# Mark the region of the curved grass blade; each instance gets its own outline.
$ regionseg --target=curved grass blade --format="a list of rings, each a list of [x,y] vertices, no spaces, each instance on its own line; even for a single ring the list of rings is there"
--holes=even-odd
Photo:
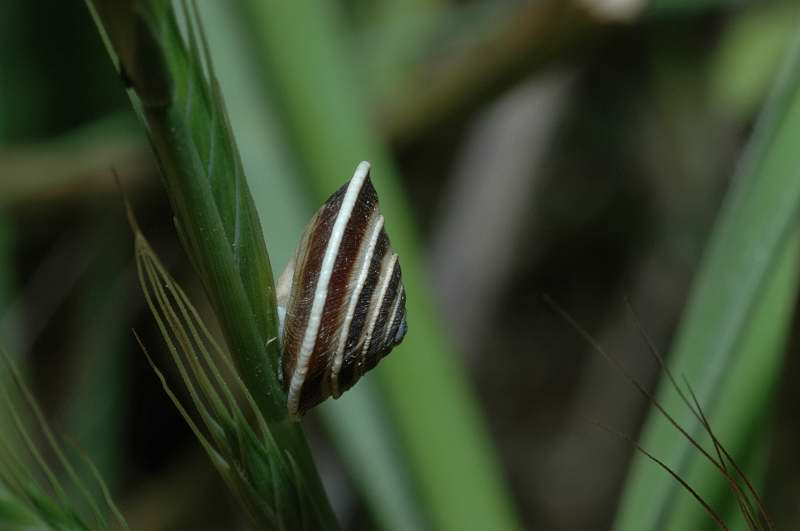
[[[760,434],[753,430],[769,406],[777,379],[797,289],[796,250],[789,242],[800,208],[800,153],[796,147],[800,139],[800,40],[788,55],[783,72],[753,134],[719,218],[693,288],[691,297],[669,362],[673,371],[688,374],[706,413],[736,461],[744,463],[747,447],[759,447],[752,439]],[[696,529],[703,517],[669,480],[636,457],[628,479],[615,527],[618,531],[629,530]],[[702,467],[688,445],[666,422],[651,413],[640,444],[664,458],[667,464],[703,492],[707,500],[724,499],[725,481]],[[703,432],[703,424],[687,412],[676,417],[695,438]],[[676,406],[681,399],[662,385],[657,399],[668,408]]]

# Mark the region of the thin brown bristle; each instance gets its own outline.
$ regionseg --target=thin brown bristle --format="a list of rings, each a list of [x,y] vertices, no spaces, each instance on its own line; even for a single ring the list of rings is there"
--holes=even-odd
[[[756,531],[762,528],[760,521],[766,522],[767,530],[774,531],[774,527],[768,516],[763,503],[751,483],[715,435],[690,385],[686,382],[687,388],[692,397],[691,401],[679,385],[664,359],[638,318],[629,300],[625,298],[626,305],[640,334],[644,339],[652,356],[654,357],[681,399],[711,438],[718,458],[715,458],[669,413],[665,409],[652,393],[633,376],[622,363],[604,349],[595,338],[551,298],[545,294],[543,298],[546,304],[563,319],[598,353],[602,356],[653,406],[698,452],[722,474],[728,483],[744,518],[751,530]],[[607,431],[614,433],[633,444],[638,451],[663,468],[696,498],[721,529],[727,529],[723,521],[687,482],[662,461],[652,455],[627,435],[595,423]],[[730,472],[725,460],[734,468],[735,475]],[[752,499],[754,499],[759,511],[755,510]],[[746,484],[744,488],[739,484],[740,479]]]
[[[545,301],[563,318],[589,343],[592,348],[610,362],[614,368],[628,380],[649,402],[699,451],[710,461],[716,465],[718,469],[722,470],[714,458],[698,443],[692,437],[664,408],[654,395],[641,384],[634,376],[630,374],[622,363],[610,354],[578,323],[567,313],[550,298],[546,296]]]
[[[759,510],[758,514],[766,524],[769,531],[774,531],[774,528],[763,503],[755,488],[715,435],[687,378],[683,376],[684,383],[692,398],[691,402],[677,382],[671,370],[650,336],[646,331],[632,305],[631,301],[625,296],[624,300],[629,313],[640,335],[644,340],[651,354],[656,360],[683,402],[701,424],[710,437],[717,453],[719,461],[712,461],[727,479],[734,495],[742,510],[742,514],[754,530],[759,529],[750,497],[741,487],[738,480],[729,472],[725,463],[726,459],[733,467],[736,474],[745,484],[747,490],[755,500]],[[746,503],[747,511],[740,503]],[[707,453],[701,452],[707,457]]]
[[[704,427],[711,438],[717,450],[722,465],[727,470],[725,459],[732,465],[739,478],[745,483],[747,490],[755,500],[759,510],[757,514],[754,509],[751,499],[740,487],[738,481],[734,476],[730,475],[731,481],[735,482],[735,489],[732,484],[732,488],[736,494],[737,501],[742,500],[746,505],[747,511],[742,507],[743,515],[747,518],[749,514],[752,517],[747,519],[752,522],[752,529],[759,529],[761,525],[755,516],[760,517],[766,525],[768,530],[774,531],[774,527],[769,517],[762,500],[755,489],[752,484],[733,458],[719,441],[714,432],[700,405],[698,400],[691,386],[685,376],[683,376],[684,382],[691,396]]]
[[[723,531],[730,531],[722,518],[713,509],[699,494],[699,493],[665,463],[642,447],[641,445],[625,433],[615,430],[598,422],[593,422],[596,426],[624,440],[632,445],[636,450],[666,471],[688,491],[701,505],[707,513]]]

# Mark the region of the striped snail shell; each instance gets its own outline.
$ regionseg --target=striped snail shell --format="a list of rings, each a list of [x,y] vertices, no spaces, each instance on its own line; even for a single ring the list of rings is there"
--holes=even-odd
[[[281,322],[282,358],[282,382],[287,395],[289,417],[296,420],[311,408],[331,396],[338,398],[401,342],[406,332],[405,295],[397,254],[392,249],[384,228],[384,219],[379,210],[378,197],[369,177],[369,162],[361,162],[350,180],[331,196],[313,217],[306,228],[294,257],[283,272],[277,284],[278,309]]]

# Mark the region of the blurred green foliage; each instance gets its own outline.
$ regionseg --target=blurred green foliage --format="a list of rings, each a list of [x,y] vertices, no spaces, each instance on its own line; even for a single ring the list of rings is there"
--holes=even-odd
[[[392,243],[400,255],[409,296],[409,333],[404,344],[343,399],[325,404],[303,424],[340,525],[349,529],[606,529],[614,521],[618,529],[703,529],[710,521],[666,473],[636,458],[623,488],[627,451],[598,433],[569,438],[584,409],[635,434],[640,418],[618,382],[595,388],[604,376],[537,303],[548,292],[620,352],[647,384],[653,383],[636,347],[615,340],[619,296],[631,292],[659,344],[669,345],[675,373],[686,373],[724,443],[764,491],[779,528],[794,528],[800,459],[792,457],[800,429],[788,407],[797,397],[790,384],[800,367],[792,359],[796,282],[797,116],[796,71],[774,81],[797,29],[798,3],[664,0],[641,2],[624,24],[607,17],[598,0],[253,2],[198,2],[240,161],[218,113],[203,110],[218,103],[216,92],[183,92],[203,76],[180,51],[177,27],[188,37],[186,19],[171,27],[146,16],[140,30],[171,51],[143,85],[138,67],[123,75],[136,91],[166,78],[180,101],[156,123],[138,124],[84,6],[66,2],[9,2],[0,18],[0,171],[11,177],[0,182],[0,314],[4,344],[23,357],[25,372],[58,428],[78,439],[121,495],[134,529],[164,529],[172,511],[152,501],[153,483],[194,486],[208,470],[168,465],[199,451],[129,335],[135,327],[181,403],[188,403],[164,357],[134,278],[121,202],[109,168],[118,170],[147,235],[206,323],[221,318],[214,335],[228,340],[250,389],[286,442],[306,449],[298,428],[278,422],[282,391],[273,377],[278,351],[265,340],[274,336],[270,268],[285,265],[310,214],[365,159],[370,160]],[[442,315],[438,289],[430,280],[428,251],[470,137],[496,109],[556,71],[572,78],[560,96],[566,109],[546,143],[545,165],[528,169],[530,180],[542,181],[517,227],[511,272],[497,280],[498,306],[486,309],[476,344],[454,348],[448,332],[458,316]],[[742,525],[724,485],[662,421],[647,418],[643,446],[665,459],[733,524]],[[175,146],[195,145],[208,163],[208,138],[222,139],[227,179],[193,180]],[[220,506],[216,493],[181,487],[197,518],[173,525],[210,530],[237,517],[226,512],[204,519],[201,509]],[[235,255],[227,229],[244,218],[255,245],[220,275],[211,248]],[[246,218],[227,217],[232,184],[247,176]],[[146,137],[154,142],[180,229],[179,236]],[[27,516],[0,495],[0,524]],[[125,32],[125,10],[108,10],[108,33]],[[123,59],[153,66],[150,49]],[[216,210],[221,221],[209,239],[205,223]],[[241,315],[232,299],[247,300],[254,314]],[[133,49],[143,41],[121,39],[116,47]],[[80,243],[58,250],[64,234]],[[307,477],[315,477],[310,459],[302,458]],[[671,411],[676,404],[664,389],[659,392]],[[189,262],[182,256],[179,237],[189,248]],[[208,182],[202,195],[189,184]],[[258,242],[263,231],[269,259]]]

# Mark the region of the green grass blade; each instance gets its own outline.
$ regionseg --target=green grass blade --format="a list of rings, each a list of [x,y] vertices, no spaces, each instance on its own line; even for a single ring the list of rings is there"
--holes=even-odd
[[[358,486],[376,521],[382,529],[422,529],[426,527],[423,512],[412,486],[412,479],[407,470],[396,436],[396,431],[386,416],[386,408],[382,406],[382,397],[375,380],[365,379],[340,398],[339,403],[329,402],[320,407],[326,429],[335,443],[350,474]]]
[[[673,371],[687,374],[720,439],[734,457],[741,459],[744,451],[760,433],[752,431],[768,408],[778,376],[797,288],[797,251],[790,241],[800,206],[800,85],[800,41],[787,58],[785,68],[751,138],[732,189],[722,209],[695,283],[670,361]],[[672,480],[637,457],[627,482],[615,530],[701,529],[708,521],[695,504],[689,502]],[[644,430],[642,445],[664,460],[713,502],[722,499],[725,488],[724,480],[699,462],[698,456],[664,420],[651,413]],[[692,433],[699,434],[698,424],[681,408],[675,395],[662,385],[657,397]]]
[[[201,277],[240,375],[265,418],[281,450],[290,453],[304,476],[304,482],[315,505],[313,514],[323,515],[318,527],[335,528],[335,521],[299,425],[288,422],[284,391],[278,381],[279,352],[275,295],[271,268],[259,221],[237,151],[213,68],[208,58],[204,35],[196,18],[195,9],[184,6],[182,22],[187,29],[185,38],[171,3],[153,0],[127,1],[96,0],[92,4],[98,25],[123,76],[131,85],[130,95],[143,120],[161,168],[166,189],[174,211],[177,228],[189,256]]]
[[[184,40],[170,2],[123,2],[127,9],[117,9],[118,3],[98,1],[95,5],[114,49],[133,86],[133,92],[163,172],[165,185],[176,215],[176,223],[192,260],[199,272],[245,379],[268,418],[279,420],[284,414],[274,368],[279,356],[276,348],[266,349],[265,344],[277,335],[271,270],[260,228],[214,79],[207,80],[204,73],[205,65],[196,35]],[[126,40],[128,32],[140,31],[135,40]]]
[[[475,401],[460,366],[442,332],[425,281],[416,230],[387,153],[371,126],[354,69],[346,54],[346,40],[342,35],[334,3],[264,2],[247,0],[245,13],[258,39],[258,55],[266,60],[264,78],[272,81],[268,91],[278,99],[275,107],[282,110],[292,146],[319,202],[350,177],[357,162],[367,159],[373,163],[373,175],[391,240],[400,255],[408,298],[409,333],[403,343],[375,372],[386,399],[390,417],[395,420],[406,461],[434,529],[516,529],[518,524]],[[297,31],[298,21],[302,21],[303,31]]]

